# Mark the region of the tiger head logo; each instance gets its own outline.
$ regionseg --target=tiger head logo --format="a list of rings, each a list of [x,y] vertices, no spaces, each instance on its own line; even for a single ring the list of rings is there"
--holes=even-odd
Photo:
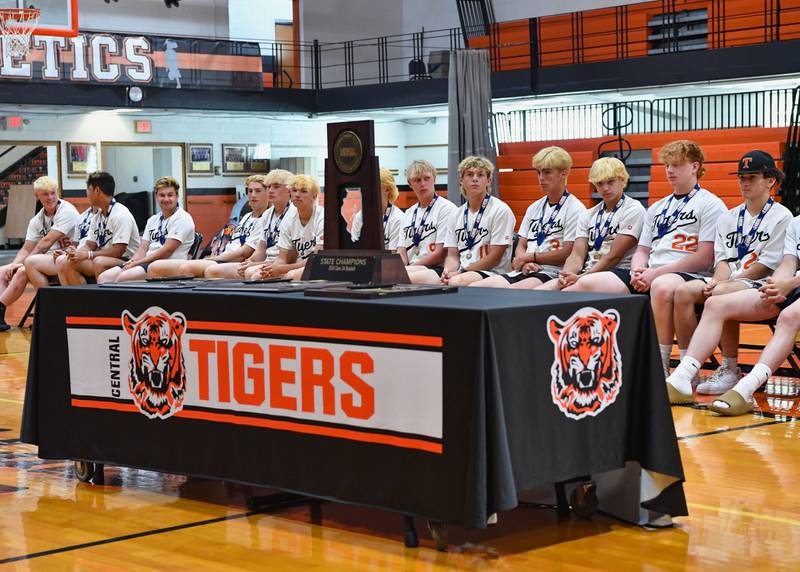
[[[547,321],[548,334],[554,345],[555,358],[551,370],[552,377],[551,388],[553,402],[568,417],[575,420],[590,416],[596,416],[616,400],[622,385],[622,361],[616,336],[621,323],[619,313],[612,308],[603,312],[591,307],[583,307],[563,322],[556,316],[550,316]]]
[[[139,410],[150,419],[157,418],[166,419],[182,409],[186,386],[186,377],[181,342],[181,337],[186,328],[186,317],[178,312],[171,314],[159,307],[150,307],[137,318],[125,309],[122,314],[122,323],[131,339],[131,350],[132,356],[130,364],[129,384],[133,399]]]

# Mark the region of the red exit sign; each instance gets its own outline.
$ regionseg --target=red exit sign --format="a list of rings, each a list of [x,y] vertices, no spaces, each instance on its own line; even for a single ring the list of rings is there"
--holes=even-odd
[[[147,134],[152,133],[152,124],[150,120],[135,120],[134,123],[135,133],[145,133]]]

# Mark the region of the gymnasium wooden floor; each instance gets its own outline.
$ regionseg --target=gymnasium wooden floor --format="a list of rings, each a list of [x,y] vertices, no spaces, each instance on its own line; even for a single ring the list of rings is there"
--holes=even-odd
[[[113,467],[107,469],[105,487],[76,482],[70,463],[39,461],[34,447],[18,442],[29,346],[29,331],[15,328],[0,335],[0,569],[63,570],[346,570],[595,570],[800,570],[800,428],[793,417],[800,417],[800,400],[792,395],[799,387],[792,382],[775,389],[788,395],[763,397],[760,404],[773,412],[731,419],[719,418],[702,409],[680,407],[672,408],[687,480],[685,487],[690,514],[668,530],[644,530],[599,515],[590,521],[557,521],[553,510],[525,508],[502,514],[498,526],[479,532],[451,528],[449,552],[436,552],[418,520],[423,546],[418,549],[403,548],[400,517],[378,511],[323,503],[323,526],[309,524],[308,509],[296,508],[275,515],[249,514],[244,505],[246,487],[212,481]]]

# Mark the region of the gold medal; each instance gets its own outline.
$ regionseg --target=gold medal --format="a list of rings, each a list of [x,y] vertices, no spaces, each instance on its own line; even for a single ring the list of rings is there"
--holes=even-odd
[[[419,255],[420,249],[417,247],[416,247],[412,249],[412,255],[415,256]]]
[[[467,260],[469,260],[473,257],[472,256],[471,252],[467,252],[465,257],[466,257]]]

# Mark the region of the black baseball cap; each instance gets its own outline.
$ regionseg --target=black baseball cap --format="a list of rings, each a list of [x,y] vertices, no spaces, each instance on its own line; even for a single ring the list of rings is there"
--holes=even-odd
[[[774,173],[777,169],[774,158],[769,153],[759,150],[752,150],[743,155],[739,162],[737,171],[729,174],[733,175],[763,173]]]

